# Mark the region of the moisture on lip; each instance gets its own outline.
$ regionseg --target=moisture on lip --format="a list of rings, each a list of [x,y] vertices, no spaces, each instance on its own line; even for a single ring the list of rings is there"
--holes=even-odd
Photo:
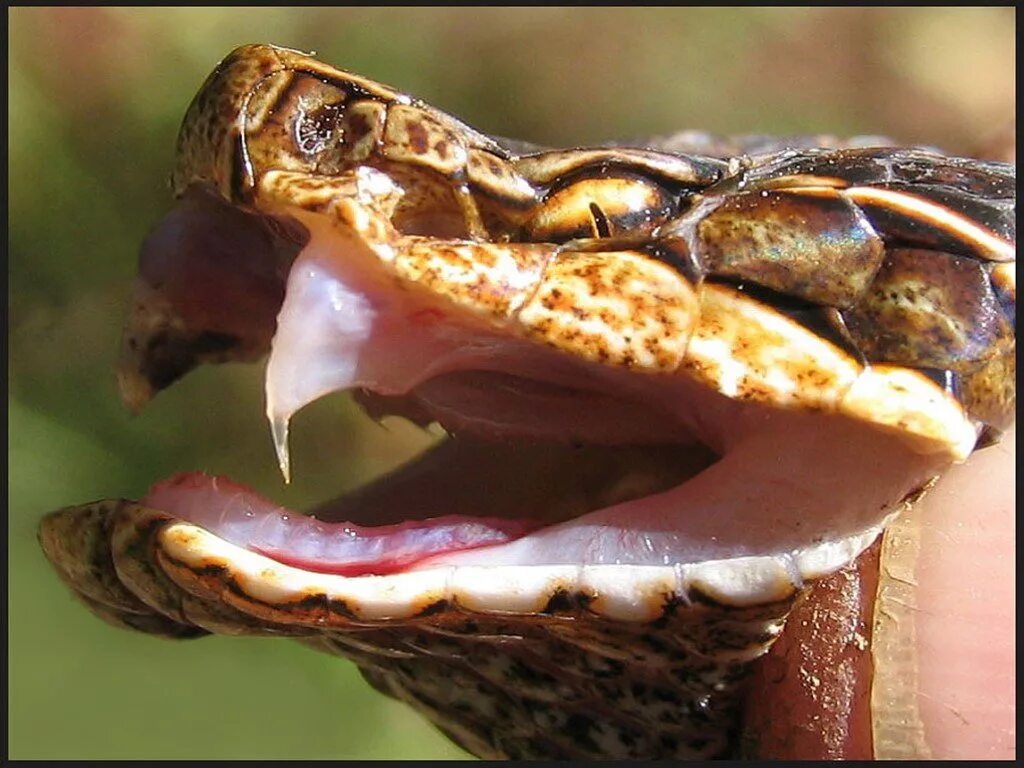
[[[179,474],[156,483],[142,500],[143,504],[200,526],[228,541],[265,555],[285,564],[317,572],[354,576],[398,572],[434,555],[509,542],[537,527],[538,522],[521,519],[489,518],[455,515],[370,527],[348,522],[327,522],[282,508],[252,490],[227,478],[195,472]]]

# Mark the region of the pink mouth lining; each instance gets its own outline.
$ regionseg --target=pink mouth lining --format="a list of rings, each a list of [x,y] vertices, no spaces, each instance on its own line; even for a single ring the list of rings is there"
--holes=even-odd
[[[452,515],[379,526],[362,526],[346,522],[326,522],[280,507],[249,488],[221,476],[211,476],[201,472],[179,473],[154,484],[141,503],[202,527],[232,543],[291,566],[310,571],[348,576],[383,575],[404,570],[429,557],[515,541],[541,526],[538,521]]]

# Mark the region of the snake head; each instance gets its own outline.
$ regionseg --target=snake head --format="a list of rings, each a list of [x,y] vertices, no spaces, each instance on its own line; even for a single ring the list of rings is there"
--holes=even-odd
[[[112,500],[62,510],[43,521],[40,542],[62,577],[106,620],[166,636],[218,632],[303,636],[360,662],[372,684],[417,704],[476,755],[513,757],[706,756],[731,751],[736,698],[750,661],[767,651],[804,586],[848,565],[950,465],[972,453],[981,429],[997,430],[1011,422],[1014,401],[1015,173],[1011,167],[889,147],[787,150],[730,161],[649,149],[591,148],[517,155],[420,102],[287,49],[247,45],[223,60],[185,116],[173,184],[180,202],[144,243],[120,375],[124,398],[134,407],[199,363],[255,359],[267,353],[266,406],[283,470],[290,415],[329,392],[352,391],[371,416],[398,415],[455,435],[398,471],[301,516],[225,478],[189,472],[158,483],[139,501]]]

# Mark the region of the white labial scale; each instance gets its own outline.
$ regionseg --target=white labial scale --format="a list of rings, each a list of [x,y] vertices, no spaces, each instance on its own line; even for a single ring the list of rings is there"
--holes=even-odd
[[[195,570],[218,564],[228,570],[230,577],[250,596],[265,603],[285,605],[316,596],[344,603],[359,619],[376,620],[409,618],[442,599],[454,602],[463,610],[484,614],[534,614],[545,609],[552,597],[560,593],[580,593],[592,596],[589,610],[612,619],[635,622],[649,621],[661,615],[667,599],[685,599],[695,590],[722,603],[738,606],[754,605],[786,598],[801,585],[802,576],[793,573],[787,557],[744,557],[673,566],[605,565],[578,566],[560,565],[505,565],[437,567],[382,576],[370,575],[354,577],[317,573],[283,564],[232,544],[203,529],[187,523],[175,523],[160,531],[160,546],[175,561]],[[836,560],[834,548],[811,547],[809,551],[823,549],[812,556],[831,571],[842,566],[873,540],[873,533],[851,538],[852,554]]]

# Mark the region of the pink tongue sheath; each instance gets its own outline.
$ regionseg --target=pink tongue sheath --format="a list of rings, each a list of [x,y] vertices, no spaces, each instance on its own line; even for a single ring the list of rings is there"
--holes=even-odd
[[[432,556],[510,542],[539,527],[536,521],[451,515],[382,526],[365,527],[345,522],[326,522],[289,511],[260,496],[250,489],[226,478],[192,472],[178,474],[155,484],[140,502],[145,506],[160,510],[201,527],[234,544],[267,556],[285,564],[311,571],[351,576],[394,573]]]

